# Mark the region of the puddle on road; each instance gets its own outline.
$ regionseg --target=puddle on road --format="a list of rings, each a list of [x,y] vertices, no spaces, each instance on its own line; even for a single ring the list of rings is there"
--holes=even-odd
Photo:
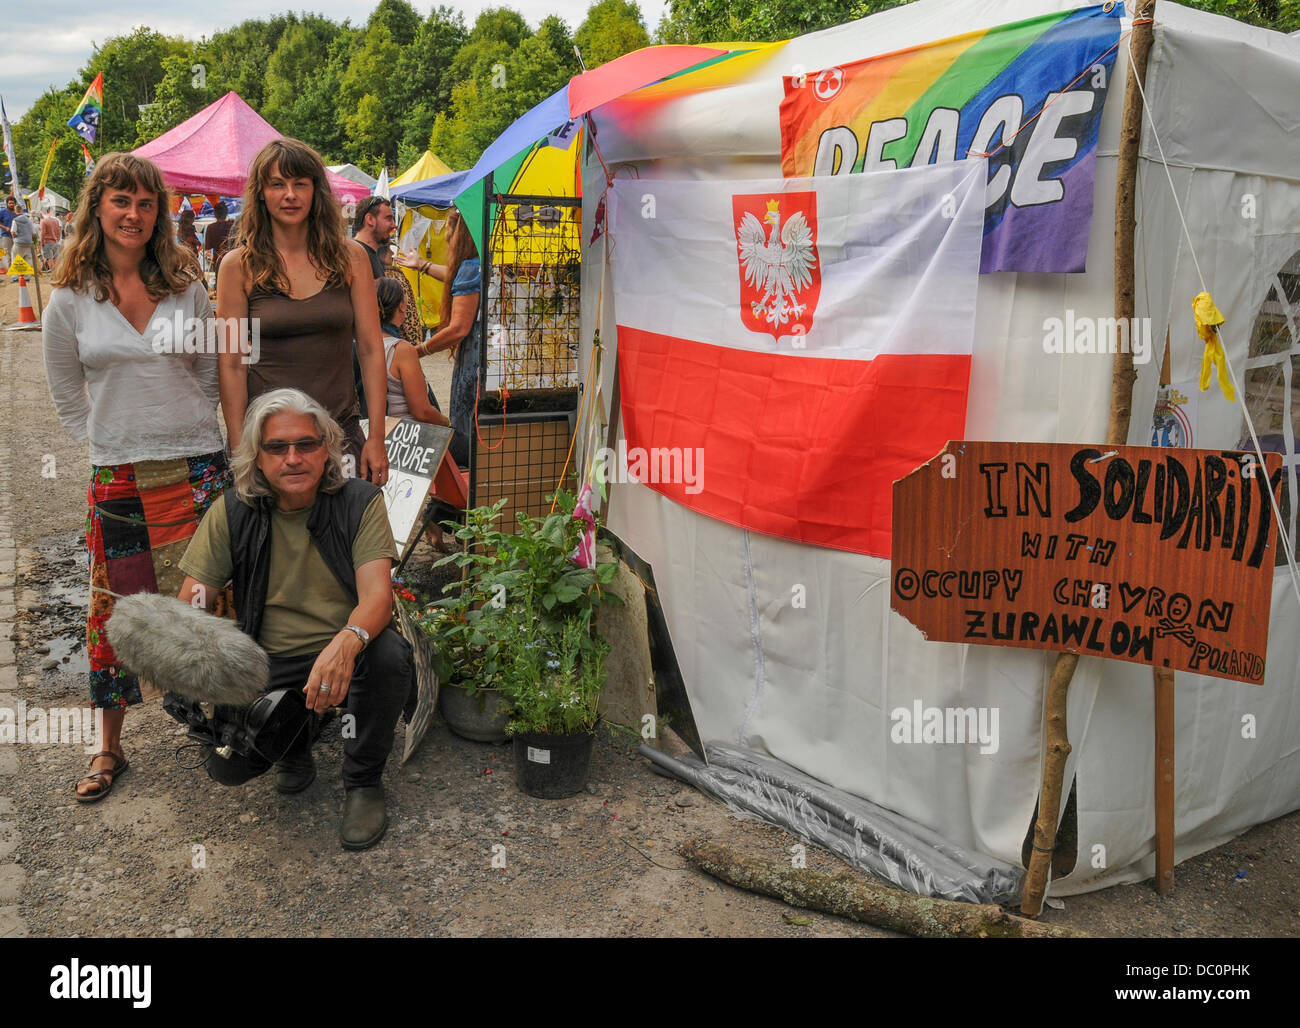
[[[85,623],[88,606],[88,574],[83,535],[79,532],[56,538],[38,547],[39,560],[22,573],[19,584],[28,591],[37,593],[37,599],[26,606],[30,614],[25,626],[27,656],[42,673],[42,685],[65,688],[71,685],[84,686],[89,669],[85,640]],[[59,662],[54,668],[40,669],[51,657]],[[49,654],[33,652],[34,648],[47,645]]]

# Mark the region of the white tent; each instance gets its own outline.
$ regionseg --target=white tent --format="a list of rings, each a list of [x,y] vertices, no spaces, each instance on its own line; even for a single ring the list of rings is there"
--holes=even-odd
[[[47,186],[43,198],[38,199],[35,189],[30,194],[25,194],[29,205],[32,209],[44,209],[49,208],[60,211],[67,211],[71,209],[71,202],[61,194]]]
[[[355,165],[349,163],[340,165],[328,166],[328,170],[344,178],[373,190],[378,180],[363,171]]]
[[[930,642],[890,608],[889,562],[753,534],[682,508],[644,486],[613,485],[608,506],[610,527],[650,562],[702,738],[747,746],[930,826],[954,842],[1019,866],[1041,782],[1043,698],[1053,655],[1024,650]],[[1282,352],[1268,356],[1285,384],[1273,396],[1288,466],[1294,468],[1300,431],[1300,307],[1300,40],[1159,1],[1147,79],[1148,119],[1141,144],[1138,182],[1137,315],[1151,318],[1158,359],[1139,367],[1130,443],[1148,445],[1159,374],[1158,341],[1171,331],[1174,383],[1195,378],[1202,355],[1191,318],[1191,298],[1201,289],[1150,125],[1159,132],[1205,279],[1228,322],[1224,342],[1244,386],[1252,327],[1263,310],[1283,325]],[[638,105],[632,96],[594,113],[601,155],[618,177],[736,179],[780,176],[782,78],[1084,4],[1055,0],[921,0],[859,21],[797,39],[752,63],[742,82]],[[1113,375],[1109,360],[1044,354],[1043,320],[1068,310],[1100,317],[1113,315],[1113,245],[1117,155],[1129,53],[1121,46],[1101,127],[1086,274],[989,274],[981,277],[966,439],[1092,443],[1105,437]],[[1267,675],[1262,688],[1179,672],[1176,689],[1176,858],[1182,860],[1300,805],[1300,608],[1283,565],[1274,577]],[[1050,895],[1066,895],[1150,877],[1154,869],[1153,700],[1149,668],[1084,657],[1073,680],[1068,717],[1072,752],[1065,781],[1077,784],[1078,861],[1072,874],[1051,883]],[[980,756],[976,747],[890,745],[888,711],[919,698],[933,706],[999,707],[1001,744],[997,754]],[[618,300],[603,273],[607,235],[584,253],[583,360],[598,321],[607,353],[614,346]],[[1201,395],[1195,445],[1238,447],[1243,433],[1241,413],[1216,393]],[[593,154],[583,167],[588,225],[605,184],[602,166]],[[608,419],[615,361],[606,359],[599,389]],[[791,609],[793,584],[807,586],[807,610]],[[1255,735],[1243,731],[1243,716],[1254,715]]]

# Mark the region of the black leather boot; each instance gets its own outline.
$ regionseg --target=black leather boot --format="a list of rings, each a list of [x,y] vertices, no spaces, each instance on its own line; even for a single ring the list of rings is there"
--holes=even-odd
[[[378,843],[385,833],[387,825],[384,790],[382,786],[367,786],[346,789],[344,810],[340,828],[340,837],[343,847],[350,850],[364,850]]]

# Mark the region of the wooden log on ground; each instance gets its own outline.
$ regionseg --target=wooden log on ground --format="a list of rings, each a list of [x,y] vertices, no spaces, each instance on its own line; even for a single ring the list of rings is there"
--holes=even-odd
[[[977,937],[1032,938],[1079,937],[1079,933],[1012,915],[996,905],[962,903],[918,896],[875,882],[865,876],[848,871],[828,873],[760,861],[718,843],[692,838],[679,847],[680,856],[702,871],[738,888],[777,898],[789,904],[828,913],[923,938]]]

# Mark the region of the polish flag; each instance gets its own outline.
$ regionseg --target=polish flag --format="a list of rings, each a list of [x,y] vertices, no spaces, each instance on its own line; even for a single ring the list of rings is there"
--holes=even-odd
[[[939,452],[947,441],[964,437],[987,172],[985,159],[953,163],[849,176],[739,181],[617,180],[611,189],[609,254],[613,272],[623,429],[632,477],[693,510],[760,533],[888,558],[893,484]],[[652,468],[685,467],[696,472],[688,482],[638,475],[637,464]],[[670,452],[695,458],[668,460]]]

